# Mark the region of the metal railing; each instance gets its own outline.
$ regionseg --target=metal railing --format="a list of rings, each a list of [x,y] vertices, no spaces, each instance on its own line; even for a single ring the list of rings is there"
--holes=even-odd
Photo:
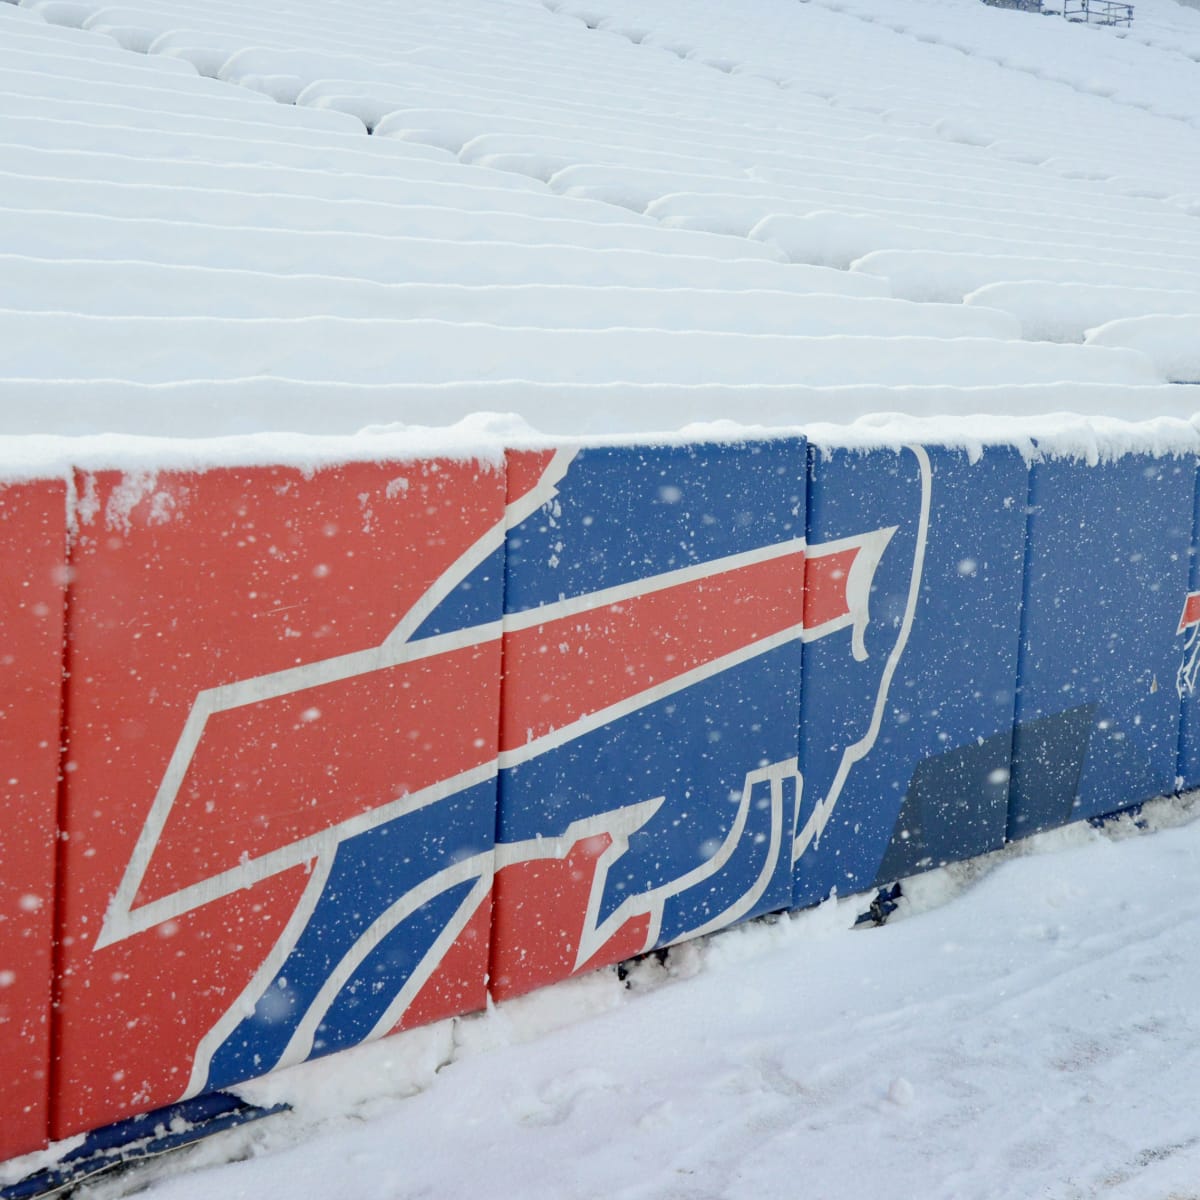
[[[1112,26],[1130,26],[1133,18],[1133,5],[1116,0],[1064,0],[1063,17],[1073,22]]]

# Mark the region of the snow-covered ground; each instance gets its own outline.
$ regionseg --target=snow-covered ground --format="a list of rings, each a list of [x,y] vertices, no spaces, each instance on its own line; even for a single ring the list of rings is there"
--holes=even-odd
[[[1194,798],[1148,805],[1137,837],[1128,817],[1104,829],[1075,826],[912,881],[899,913],[883,928],[851,929],[864,898],[850,898],[673,949],[663,967],[651,959],[634,969],[627,988],[608,970],[475,1014],[282,1072],[244,1090],[256,1100],[290,1099],[296,1110],[85,1190],[86,1197],[109,1200],[146,1187],[155,1200],[297,1198],[367,1200],[485,1195],[516,1200],[817,1197],[826,1200],[887,1196],[895,1200],[1182,1199],[1200,1194],[1200,1123],[1194,1101],[1200,1069],[1200,1012],[1195,999],[1200,953],[1200,823]]]

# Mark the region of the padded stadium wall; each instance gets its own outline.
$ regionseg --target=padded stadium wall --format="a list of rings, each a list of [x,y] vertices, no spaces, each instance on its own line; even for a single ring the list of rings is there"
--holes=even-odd
[[[1200,597],[1195,446],[1088,457],[1026,446],[819,445],[798,434],[750,440],[540,444],[342,452],[318,445],[288,457],[184,462],[145,443],[131,463],[95,452],[20,474],[0,487],[5,683],[0,715],[6,819],[0,827],[0,1158],[367,1040],[456,1014],[760,915],[870,889],[1049,828],[1200,785]]]

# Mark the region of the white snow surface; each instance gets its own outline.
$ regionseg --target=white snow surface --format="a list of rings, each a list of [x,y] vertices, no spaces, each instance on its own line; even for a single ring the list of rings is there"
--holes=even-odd
[[[291,1101],[295,1110],[83,1191],[90,1200],[140,1193],[160,1200],[295,1198],[371,1200],[487,1195],[503,1200],[772,1200],[800,1195],[835,1200],[887,1195],[895,1200],[1164,1199],[1196,1196],[1200,1170],[1200,1124],[1193,1098],[1200,1061],[1200,1011],[1195,1002],[1200,921],[1200,811],[1195,797],[1147,805],[1139,833],[1129,817],[1100,830],[1076,825],[910,881],[899,911],[883,928],[851,929],[867,898],[833,899],[817,909],[727,931],[635,966],[627,989],[611,970],[595,973],[477,1014],[411,1032],[280,1073],[238,1090],[257,1102]]]
[[[824,444],[1004,443],[1098,460],[1133,449],[1196,454],[1200,441],[1200,7],[1180,0],[1137,0],[1130,29],[1100,28],[958,0],[350,0],[244,5],[227,0],[0,1],[0,479],[62,473],[71,464],[139,470],[275,460],[313,469],[334,460],[450,453],[497,462],[501,446],[545,436],[726,438],[797,426]],[[1198,821],[1186,800],[1149,806],[1151,834],[1070,828],[910,882],[901,914],[880,931],[850,931],[863,897],[727,932],[637,967],[627,989],[607,970],[510,1003],[287,1071],[244,1089],[253,1099],[288,1099],[296,1110],[83,1192],[87,1196],[310,1198],[716,1198],[1163,1200],[1200,1196]]]
[[[1131,28],[1108,28],[992,8],[973,0],[497,0],[241,4],[192,0],[12,0],[0,3],[0,436],[106,434],[200,437],[277,432],[343,436],[380,423],[451,425],[475,411],[516,412],[547,434],[654,434],[713,419],[774,428],[878,418],[989,417],[1063,412],[1132,422],[1194,415],[1200,271],[1200,10],[1173,0],[1139,0]],[[0,460],[25,453],[0,441]]]

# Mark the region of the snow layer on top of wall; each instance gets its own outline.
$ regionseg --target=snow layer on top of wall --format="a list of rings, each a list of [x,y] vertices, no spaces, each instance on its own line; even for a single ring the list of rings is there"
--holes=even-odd
[[[349,462],[399,462],[440,458],[476,460],[481,470],[500,470],[506,449],[538,449],[565,446],[626,446],[735,443],[780,438],[804,438],[820,452],[841,448],[867,452],[920,444],[964,451],[975,462],[991,447],[1015,447],[1029,463],[1048,458],[1064,458],[1093,465],[1127,455],[1200,456],[1200,418],[1161,417],[1138,422],[1065,413],[1023,416],[952,416],[918,417],[897,413],[879,413],[851,422],[751,425],[729,419],[689,422],[668,433],[547,434],[532,426],[517,413],[478,413],[451,425],[428,426],[399,422],[368,427],[352,436],[273,433],[191,438],[109,434],[72,437],[53,435],[0,436],[0,486],[41,479],[70,479],[75,471],[117,470],[139,478],[165,471],[195,471],[265,465],[292,468],[308,474]]]
[[[475,460],[487,471],[502,467],[505,443],[526,427],[521,421],[480,414],[451,426],[434,428],[409,426],[381,429],[348,436],[273,432],[211,438],[153,437],[124,434],[103,434],[74,437],[54,435],[0,436],[0,484],[34,479],[67,477],[75,468],[87,471],[116,470],[133,473],[162,470],[192,471],[243,466],[276,465],[311,473],[337,464],[358,461],[409,461],[434,458]]]
[[[1068,413],[1048,413],[1043,415],[921,418],[898,414],[877,414],[849,424],[816,424],[805,427],[805,434],[820,448],[846,447],[859,450],[889,449],[904,445],[936,445],[964,451],[976,461],[988,447],[1013,446],[1020,450],[1028,462],[1049,458],[1064,458],[1092,465],[1134,454],[1183,457],[1200,455],[1200,420],[1160,417],[1138,422]]]
[[[901,429],[901,413],[931,441],[963,438],[963,416],[1006,440],[1061,435],[1071,446],[1156,444],[1196,411],[1193,327],[1200,301],[1200,12],[1169,0],[1139,0],[1131,28],[1091,27],[961,0],[751,0],[734,7],[703,0],[464,0],[255,6],[194,0],[12,0],[0,3],[0,434],[218,436],[290,432],[345,437],[365,425],[452,425],[471,412],[512,411],[548,435],[652,435],[718,420],[758,429],[836,423],[847,441]]]
[[[1200,408],[1200,386],[1044,383],[974,388],[863,385],[830,387],[712,385],[694,386],[551,384],[508,382],[432,386],[348,385],[261,379],[132,386],[119,381],[0,382],[0,403],[23,404],[22,432],[0,437],[0,478],[41,473],[40,464],[61,465],[101,451],[108,456],[100,465],[120,465],[129,458],[137,470],[154,464],[219,465],[237,451],[240,462],[321,462],[426,454],[497,455],[499,446],[568,439],[611,442],[674,442],[700,436],[730,439],[800,433],[823,445],[882,447],[920,442],[974,449],[987,445],[1013,444],[1034,455],[1034,445],[1088,460],[1130,453],[1190,453],[1195,450],[1194,415]],[[287,410],[293,422],[316,432],[290,435],[252,432],[258,412]],[[121,433],[87,435],[96,403],[110,403],[111,422]],[[34,434],[43,410],[51,408],[68,436],[45,438]],[[336,433],[347,422],[363,428],[364,437],[385,431],[393,436],[390,445]],[[508,415],[500,425],[482,407],[489,402]],[[730,411],[754,412],[755,420],[728,418]],[[1159,416],[1128,420],[1129,408]]]

